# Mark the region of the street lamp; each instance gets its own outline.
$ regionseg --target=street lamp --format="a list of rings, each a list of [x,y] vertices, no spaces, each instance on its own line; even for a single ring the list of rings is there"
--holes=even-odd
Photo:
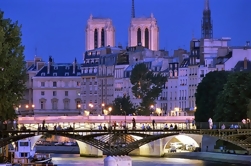
[[[150,105],[150,106],[151,113],[149,114],[155,115],[153,114],[154,110],[154,105]]]
[[[103,103],[101,104],[102,108],[102,114],[104,114],[104,110],[105,104]]]
[[[112,131],[110,130],[112,130],[111,121],[111,115],[112,107],[110,107],[108,108],[109,114],[109,125],[108,130]],[[109,133],[109,144],[110,154],[111,152],[111,136]]]
[[[91,109],[91,114],[92,112],[93,104],[90,103],[89,106]]]
[[[112,107],[110,107],[108,108],[109,112],[109,127],[111,127],[111,115]]]
[[[77,107],[79,110],[79,116],[81,114],[80,111],[81,105],[79,104],[78,103]]]

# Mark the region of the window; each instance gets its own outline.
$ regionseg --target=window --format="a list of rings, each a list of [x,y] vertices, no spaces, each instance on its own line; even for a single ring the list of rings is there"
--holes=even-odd
[[[137,33],[137,45],[141,44],[141,30],[142,29],[138,28]]]
[[[41,109],[44,109],[44,101],[41,101],[40,104]]]
[[[28,157],[28,153],[20,153],[20,156],[23,157]]]
[[[20,142],[20,146],[29,146],[29,142]]]
[[[53,96],[56,96],[57,95],[56,91],[53,91]]]
[[[147,27],[145,30],[145,47],[148,48],[149,48],[149,32]],[[136,59],[136,61],[137,61],[137,60]]]
[[[69,109],[69,101],[64,101],[64,109]]]
[[[52,101],[52,109],[57,109],[57,101]]]
[[[81,85],[80,82],[77,81],[77,86],[80,86]]]
[[[105,33],[103,28],[102,27],[101,34],[101,46],[104,47],[105,45]]]
[[[65,76],[69,76],[69,75],[68,71],[66,74],[65,72]]]
[[[53,83],[53,87],[57,87],[57,82],[54,81]]]
[[[68,96],[68,91],[65,91],[65,96]]]
[[[54,70],[58,70],[58,67],[56,66],[55,65]]]
[[[41,76],[45,76],[45,73],[41,73]]]
[[[57,73],[53,73],[53,76],[57,76]]]
[[[69,66],[66,66],[65,69],[68,70],[69,70]]]
[[[45,82],[41,82],[41,87],[44,87],[45,86]]]
[[[98,48],[98,31],[99,30],[95,29],[94,34],[94,48]]]
[[[45,92],[43,91],[41,91],[41,96],[44,96],[45,94]]]

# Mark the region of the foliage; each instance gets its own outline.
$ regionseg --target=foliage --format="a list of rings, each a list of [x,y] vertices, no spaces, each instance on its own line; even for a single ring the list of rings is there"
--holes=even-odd
[[[248,107],[250,103],[251,95],[251,73],[249,72],[236,72],[238,73],[234,73],[229,76],[227,82],[224,86],[224,88],[222,92],[218,96],[215,110],[214,121],[229,122],[239,122],[243,120],[241,119],[247,118],[248,111]]]
[[[132,102],[130,100],[130,96],[128,96],[124,95],[123,97],[119,97],[117,98],[113,101],[113,105],[112,107],[113,109],[111,113],[113,115],[125,115],[125,112],[128,116],[128,114],[132,114],[135,113],[135,109]]]
[[[23,97],[24,92],[26,88],[25,86],[26,78],[27,79],[23,52],[25,47],[21,45],[21,32],[17,22],[13,22],[9,19],[4,19],[4,13],[0,11],[0,60],[1,58],[0,65],[0,116],[2,120],[12,119],[16,117],[14,107],[18,106],[20,101]]]
[[[216,71],[212,72],[209,72],[203,79],[199,84],[197,88],[197,92],[195,94],[196,102],[196,106],[197,108],[195,114],[195,120],[198,122],[207,122],[209,118],[213,118],[214,114],[214,110],[216,105],[216,100],[218,95],[223,89],[224,84],[227,82],[227,77],[229,76],[229,72],[223,71]]]
[[[155,103],[156,98],[161,94],[163,86],[167,80],[167,77],[162,75],[162,73],[153,73],[155,72],[149,70],[145,63],[139,63],[133,68],[130,79],[132,86],[132,92],[136,98],[141,99],[140,108],[138,114],[146,115],[150,115],[150,105],[154,105]]]

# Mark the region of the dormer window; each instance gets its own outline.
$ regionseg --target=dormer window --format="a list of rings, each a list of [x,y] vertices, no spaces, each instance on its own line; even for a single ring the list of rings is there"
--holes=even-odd
[[[41,73],[41,76],[45,76],[45,73]]]
[[[88,73],[88,69],[86,67],[85,69],[85,73]]]
[[[65,69],[68,70],[69,70],[69,66],[66,66]]]
[[[58,70],[58,67],[56,66],[55,65],[54,70]]]
[[[53,73],[53,76],[57,76],[57,73]]]
[[[79,72],[77,72],[77,76],[80,76],[82,74]]]
[[[94,68],[94,73],[97,73],[97,68]]]
[[[66,74],[65,72],[65,76],[69,76],[69,75],[68,71]]]

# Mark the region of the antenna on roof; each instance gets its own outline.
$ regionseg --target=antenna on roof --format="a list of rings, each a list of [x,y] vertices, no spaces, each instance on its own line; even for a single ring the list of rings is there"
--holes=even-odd
[[[35,47],[35,57],[37,54],[37,47]]]
[[[132,0],[132,5],[131,18],[135,18],[135,13],[134,0]]]

